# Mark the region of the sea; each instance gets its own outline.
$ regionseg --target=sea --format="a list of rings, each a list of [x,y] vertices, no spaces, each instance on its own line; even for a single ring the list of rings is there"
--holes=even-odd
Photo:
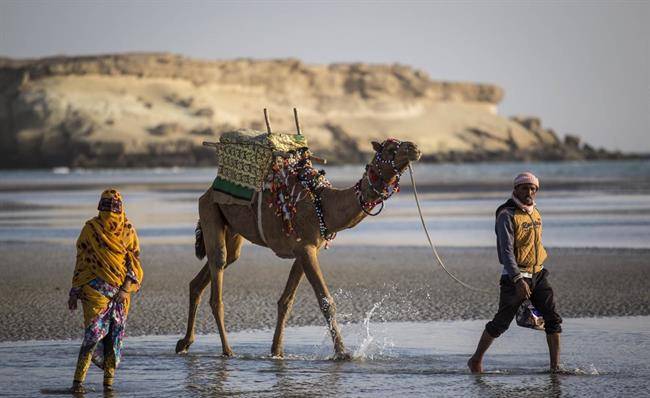
[[[178,356],[172,351],[179,336],[140,336],[127,338],[115,392],[103,394],[100,371],[90,369],[88,397],[202,397],[225,396],[260,397],[292,396],[301,397],[392,397],[396,396],[539,397],[650,396],[650,316],[565,319],[562,340],[562,372],[548,373],[548,353],[542,332],[512,326],[506,338],[496,340],[484,362],[486,374],[471,375],[465,366],[486,320],[419,322],[385,322],[374,316],[381,302],[368,309],[364,318],[343,325],[343,334],[354,359],[350,361],[333,361],[331,339],[323,326],[287,328],[284,360],[268,355],[271,330],[249,330],[229,334],[236,358],[222,359],[217,335],[200,335],[188,354]],[[333,245],[427,246],[414,199],[416,189],[433,243],[441,247],[494,247],[494,210],[510,196],[512,179],[519,171],[533,171],[542,181],[536,202],[544,218],[544,245],[551,247],[586,248],[650,248],[650,161],[620,161],[448,164],[414,164],[415,190],[408,172],[402,176],[401,191],[389,200],[379,217],[369,217],[353,230],[340,232]],[[216,168],[120,169],[79,169],[59,168],[47,170],[0,170],[0,245],[7,242],[55,242],[73,245],[84,220],[94,216],[99,195],[105,187],[117,187],[124,195],[126,213],[137,227],[143,247],[164,244],[193,244],[198,197],[209,187],[216,174]],[[0,342],[0,396],[29,397],[64,393],[71,379],[80,340]],[[363,165],[322,167],[335,187],[352,186],[363,173]]]
[[[544,219],[544,244],[551,247],[593,247],[650,248],[650,161],[600,161],[593,162],[491,163],[463,164],[415,164],[413,168],[414,179],[428,229],[436,246],[467,247],[489,247],[495,245],[494,224],[494,211],[511,193],[513,176],[522,171],[531,171],[539,177],[541,188],[537,196],[537,204]],[[209,187],[217,172],[216,168],[120,169],[79,169],[58,168],[50,170],[26,171],[0,171],[0,242],[14,241],[71,242],[77,237],[83,221],[94,216],[99,195],[107,187],[117,187],[123,195],[127,214],[137,228],[143,244],[192,243],[198,214],[197,199]],[[341,232],[333,244],[340,245],[372,245],[423,246],[428,244],[423,233],[413,194],[408,170],[401,178],[402,191],[387,201],[381,215],[370,217],[353,229]],[[322,167],[335,187],[353,186],[363,172],[363,165]]]

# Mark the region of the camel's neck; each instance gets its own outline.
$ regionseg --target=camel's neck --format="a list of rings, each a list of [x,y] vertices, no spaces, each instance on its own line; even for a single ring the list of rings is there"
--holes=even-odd
[[[325,218],[325,222],[327,227],[330,232],[336,232],[353,227],[365,218],[366,214],[362,211],[355,193],[354,187],[343,189],[328,188],[324,189],[321,195],[322,199],[323,211]]]
[[[367,214],[362,210],[357,197],[354,186],[346,189],[325,188],[321,194],[326,226],[330,232],[335,232],[354,227],[365,218]],[[365,201],[373,201],[379,197],[368,187],[368,183],[364,177],[361,181],[361,189],[363,193],[363,197]]]

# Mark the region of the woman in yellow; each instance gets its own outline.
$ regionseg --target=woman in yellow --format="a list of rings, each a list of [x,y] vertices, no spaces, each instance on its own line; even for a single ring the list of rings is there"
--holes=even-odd
[[[86,222],[81,232],[76,245],[77,249],[76,265],[69,297],[68,305],[71,310],[77,309],[77,301],[82,300],[85,330],[84,339],[80,350],[72,388],[72,392],[84,392],[83,382],[92,361],[104,370],[104,389],[111,391],[115,370],[119,363],[123,336],[130,302],[130,293],[138,291],[142,282],[143,274],[139,258],[139,243],[136,230],[125,216],[121,194],[114,189],[107,189],[102,194],[98,205],[99,215]]]

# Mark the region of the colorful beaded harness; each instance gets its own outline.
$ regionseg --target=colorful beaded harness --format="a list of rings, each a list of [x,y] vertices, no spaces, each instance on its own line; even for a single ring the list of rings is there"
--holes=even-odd
[[[276,213],[283,221],[283,228],[287,236],[294,234],[294,219],[296,214],[298,201],[303,200],[308,194],[313,201],[319,224],[320,234],[326,241],[326,248],[330,241],[335,238],[336,233],[331,233],[326,226],[323,213],[321,193],[323,188],[331,187],[331,183],[326,179],[324,170],[316,170],[312,165],[310,158],[310,152],[306,147],[291,153],[289,157],[283,158],[278,157],[272,166],[266,182],[272,194],[268,203],[270,207],[275,207]]]
[[[400,190],[399,183],[402,172],[395,166],[395,156],[401,146],[402,142],[394,138],[390,138],[382,144],[381,150],[377,151],[371,163],[366,165],[364,176],[355,184],[354,189],[361,208],[364,213],[370,216],[377,216],[383,209],[384,205],[384,201]],[[367,181],[368,185],[379,198],[372,201],[364,201],[361,186],[364,177]],[[389,142],[396,143],[397,146],[392,159],[383,159],[381,155],[385,146]],[[381,165],[389,165],[395,174],[395,177],[390,180],[386,181],[381,174]],[[381,204],[380,208],[376,213],[372,213],[372,209],[379,204]],[[381,183],[381,188],[376,188],[374,184],[379,180]],[[375,165],[376,171],[370,166]]]

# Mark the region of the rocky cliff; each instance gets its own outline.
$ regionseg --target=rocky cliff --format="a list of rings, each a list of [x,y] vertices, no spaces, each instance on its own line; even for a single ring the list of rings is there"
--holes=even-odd
[[[262,109],[269,108],[273,131],[294,131],[292,107],[300,110],[302,128],[315,152],[333,161],[344,162],[364,162],[371,149],[370,142],[393,136],[417,142],[428,160],[450,161],[504,159],[558,159],[612,156],[582,145],[575,136],[561,141],[552,130],[543,128],[539,119],[529,117],[507,118],[497,115],[497,105],[505,93],[495,85],[433,81],[424,73],[407,66],[353,64],[307,65],[293,59],[261,61],[245,59],[225,61],[204,61],[168,54],[123,54],[85,57],[56,57],[34,60],[0,59],[0,167],[103,166],[156,166],[214,164],[213,153],[201,146],[201,141],[217,141],[220,133],[235,128],[254,128],[265,131]]]

